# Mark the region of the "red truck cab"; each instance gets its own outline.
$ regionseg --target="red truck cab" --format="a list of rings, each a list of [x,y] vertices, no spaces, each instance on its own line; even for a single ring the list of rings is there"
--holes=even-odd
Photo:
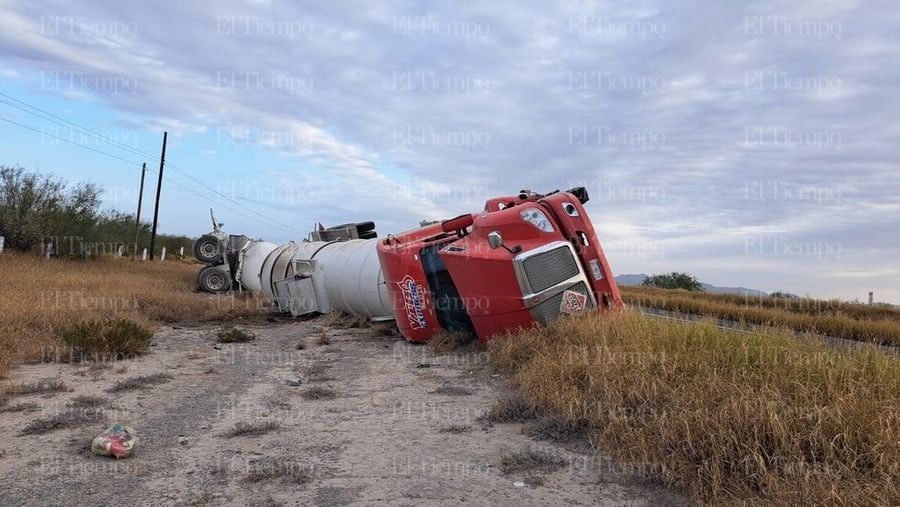
[[[482,213],[464,215],[386,238],[378,242],[378,257],[391,298],[399,331],[410,341],[425,342],[439,329],[468,333],[483,341],[515,329],[549,324],[563,314],[622,308],[623,303],[613,275],[583,204],[588,200],[587,192],[581,187],[564,192],[557,191],[542,195],[524,191],[515,196],[500,197],[488,200]]]

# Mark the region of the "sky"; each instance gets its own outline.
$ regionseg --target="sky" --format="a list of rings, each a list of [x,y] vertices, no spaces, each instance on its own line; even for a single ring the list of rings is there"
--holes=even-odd
[[[314,224],[374,220],[381,234],[413,228],[421,219],[441,219],[479,210],[486,199],[527,189],[543,192],[583,185],[592,197],[587,207],[615,273],[688,272],[711,284],[862,301],[871,290],[878,300],[900,304],[900,99],[900,9],[888,1],[514,1],[469,2],[153,1],[0,1],[0,163],[104,185],[104,207],[132,212],[136,208],[141,162],[149,165],[144,217],[155,186],[163,131],[169,133],[160,214],[160,231],[195,236],[210,230],[209,207],[229,232],[281,242],[304,237]]]

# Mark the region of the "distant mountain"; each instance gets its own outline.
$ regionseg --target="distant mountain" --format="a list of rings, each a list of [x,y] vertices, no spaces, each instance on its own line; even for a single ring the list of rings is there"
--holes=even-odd
[[[627,286],[636,285],[641,285],[649,276],[645,274],[623,274],[614,277],[618,285],[623,285]]]
[[[766,296],[769,294],[759,290],[742,287],[720,287],[700,282],[706,292],[721,294],[733,294],[755,296]]]
[[[763,296],[768,294],[763,291],[741,287],[721,287],[701,282],[703,289],[707,292],[718,294],[732,294],[756,296]],[[617,284],[625,286],[630,286],[641,285],[649,276],[645,274],[623,274],[615,277]]]

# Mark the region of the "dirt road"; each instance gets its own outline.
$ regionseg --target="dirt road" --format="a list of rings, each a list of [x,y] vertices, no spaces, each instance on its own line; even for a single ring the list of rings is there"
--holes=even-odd
[[[166,327],[159,332],[149,354],[136,359],[101,365],[51,363],[19,367],[4,384],[36,383],[45,378],[62,380],[63,388],[47,382],[34,393],[11,396],[0,406],[0,505],[151,505],[174,504],[310,505],[430,505],[441,504],[524,505],[568,504],[635,505],[683,502],[675,495],[636,483],[604,457],[589,453],[584,443],[558,444],[535,440],[523,432],[523,424],[487,424],[478,419],[505,390],[505,380],[494,374],[478,352],[441,354],[368,329],[327,329],[313,321],[268,323],[261,321],[242,326],[258,336],[250,343],[218,344],[214,335],[215,327]],[[134,456],[120,461],[90,454],[89,443],[98,432],[117,420],[134,426],[141,440]],[[552,467],[538,461],[515,472],[515,458],[535,454],[560,458]],[[109,392],[118,382],[122,391]]]

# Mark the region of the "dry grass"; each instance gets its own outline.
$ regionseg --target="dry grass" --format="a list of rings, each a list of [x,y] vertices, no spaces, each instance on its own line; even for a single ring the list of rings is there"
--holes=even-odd
[[[637,286],[621,286],[620,289],[627,298],[634,299],[644,296],[673,295],[671,294],[690,295],[693,299],[719,303],[728,303],[733,305],[774,309],[781,309],[794,313],[813,315],[844,315],[857,320],[872,319],[886,319],[900,321],[900,310],[889,306],[846,302],[838,300],[824,300],[808,298],[790,298],[753,295],[719,294],[704,292],[691,292],[680,290],[671,290]]]
[[[468,396],[474,394],[472,390],[464,387],[451,385],[444,385],[434,390],[429,392],[429,394],[436,394],[448,396]]]
[[[441,433],[445,433],[458,434],[467,433],[473,431],[473,427],[468,425],[456,424],[452,424],[447,426],[441,427],[438,431]]]
[[[266,421],[246,422],[239,422],[230,430],[224,434],[225,437],[230,438],[241,436],[256,436],[263,435],[276,430],[279,428],[279,423],[272,420],[264,420]]]
[[[264,458],[251,463],[247,474],[244,478],[245,481],[251,483],[258,483],[273,480],[280,480],[284,482],[302,485],[311,481],[313,476],[308,467],[302,463],[285,459]]]
[[[244,343],[252,341],[256,339],[255,334],[243,330],[232,326],[226,326],[216,333],[218,343]]]
[[[470,335],[465,333],[449,331],[445,329],[440,329],[428,340],[428,345],[434,349],[437,353],[444,353],[463,350],[476,347],[479,342]]]
[[[309,382],[326,382],[335,380],[335,378],[328,375],[328,373],[332,366],[326,362],[317,362],[305,368],[304,375]]]
[[[723,295],[639,287],[622,287],[623,299],[630,305],[649,307],[678,312],[701,315],[747,323],[788,328],[798,332],[807,332],[854,340],[900,346],[900,311],[888,307],[799,298],[744,297],[737,295]]]
[[[495,401],[491,408],[484,414],[479,416],[479,420],[489,423],[520,423],[529,421],[538,417],[538,413],[532,403],[528,400],[520,393],[515,393],[499,399]]]
[[[547,440],[557,442],[569,442],[583,439],[586,435],[588,427],[586,421],[570,421],[555,415],[546,415],[540,417],[526,428],[526,433],[539,440]]]
[[[3,394],[10,396],[26,395],[41,394],[45,394],[69,391],[69,387],[59,379],[51,378],[47,378],[35,382],[29,383],[16,384],[8,386],[4,389]]]
[[[165,383],[172,379],[172,376],[164,373],[156,373],[148,375],[129,378],[116,382],[108,391],[110,393],[149,388],[149,387]]]
[[[20,433],[21,435],[44,434],[61,429],[72,428],[76,428],[102,420],[104,416],[101,411],[89,409],[70,409],[33,420],[24,427]]]
[[[565,460],[557,453],[535,447],[527,447],[513,451],[508,451],[501,457],[500,466],[502,472],[508,474],[538,470],[551,471],[560,468],[566,464]]]
[[[13,405],[5,406],[0,405],[0,413],[4,413],[29,412],[37,410],[41,407],[37,404],[32,402],[24,402]]]
[[[727,503],[743,500],[781,504],[898,504],[900,490],[900,359],[870,347],[842,351],[775,332],[754,335],[725,331],[710,325],[694,325],[664,321],[627,312],[613,315],[563,319],[551,326],[492,341],[488,347],[492,364],[509,372],[530,405],[574,424],[587,423],[593,443],[651,478],[688,491],[700,502]]]
[[[87,409],[92,408],[107,407],[111,406],[111,402],[107,399],[96,395],[79,395],[72,399],[67,405],[68,407],[80,409]]]
[[[261,298],[251,294],[215,296],[195,292],[197,265],[174,262],[133,262],[127,259],[101,258],[90,261],[55,259],[47,260],[31,255],[17,254],[7,250],[0,257],[0,294],[4,295],[0,300],[0,378],[14,365],[24,361],[38,361],[70,356],[70,348],[60,340],[63,333],[78,323],[116,319],[127,319],[145,329],[154,330],[157,324],[181,321],[211,321],[262,314],[266,311]]]
[[[321,317],[321,321],[324,326],[331,328],[343,329],[362,328],[367,328],[372,326],[372,322],[368,318],[360,316],[344,314],[339,312],[330,312]]]
[[[337,392],[330,388],[319,386],[312,386],[303,391],[301,395],[304,399],[311,400],[333,399],[337,396]]]
[[[398,334],[398,330],[394,322],[385,323],[379,324],[373,326],[373,331],[376,335],[388,337],[392,336],[396,336]]]

